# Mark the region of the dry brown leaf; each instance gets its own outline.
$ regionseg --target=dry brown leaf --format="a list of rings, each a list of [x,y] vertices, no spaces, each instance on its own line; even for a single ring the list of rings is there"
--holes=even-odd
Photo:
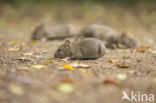
[[[150,50],[152,48],[149,46],[142,46],[135,51],[143,53]]]
[[[119,62],[119,58],[114,58],[116,59],[111,59],[107,61],[111,63],[115,63]]]
[[[109,84],[117,85],[118,86],[122,84],[118,81],[114,79],[109,78],[105,78],[104,83]]]

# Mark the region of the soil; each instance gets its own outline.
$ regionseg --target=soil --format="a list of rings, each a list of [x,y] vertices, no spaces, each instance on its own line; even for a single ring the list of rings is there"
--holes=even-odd
[[[156,96],[156,54],[151,52],[151,50],[149,49],[142,52],[137,49],[123,50],[108,50],[106,54],[101,58],[94,60],[61,60],[53,58],[54,53],[57,48],[63,41],[40,42],[16,41],[12,41],[4,39],[1,39],[0,44],[0,103],[122,103],[131,103],[132,101],[125,100],[121,101],[122,96],[123,96],[122,92],[125,91],[130,97],[132,91],[136,94],[152,94]],[[88,68],[83,67],[81,68],[75,67],[74,70],[70,70],[66,69],[64,70],[60,70],[61,65],[65,64],[69,65],[76,62],[91,66]],[[61,82],[65,82],[71,85],[74,89],[69,93],[57,89],[57,87]],[[35,65],[45,65],[44,69],[40,68],[36,69],[31,66]],[[52,58],[52,62],[46,62],[43,60],[48,60]],[[142,101],[141,103],[150,103],[147,101]],[[25,67],[27,69],[21,69]],[[154,103],[156,102],[149,102]]]

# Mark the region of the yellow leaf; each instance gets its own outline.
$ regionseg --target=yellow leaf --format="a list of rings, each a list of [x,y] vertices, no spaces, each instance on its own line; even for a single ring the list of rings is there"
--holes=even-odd
[[[9,44],[11,45],[15,45],[19,42],[17,41],[10,41]]]
[[[74,70],[74,68],[67,64],[63,64],[62,67],[66,69],[73,70]]]
[[[10,52],[19,51],[19,48],[9,48],[9,50]]]
[[[72,93],[74,90],[74,86],[70,83],[65,83],[61,82],[63,83],[59,83],[56,88],[58,90],[61,92],[66,93]]]
[[[24,93],[24,88],[19,85],[14,84],[10,84],[8,87],[8,88],[10,91],[11,92],[17,95],[23,95]]]
[[[48,63],[53,62],[52,60],[45,60],[43,61]]]
[[[29,68],[25,66],[17,68],[20,70],[29,70]]]
[[[44,65],[32,65],[33,68],[38,69],[45,69],[47,67]]]

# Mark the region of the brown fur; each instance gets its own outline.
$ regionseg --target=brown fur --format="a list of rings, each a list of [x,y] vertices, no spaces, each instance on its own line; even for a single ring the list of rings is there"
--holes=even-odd
[[[70,43],[70,41],[68,40],[57,49],[57,51],[56,51],[54,56],[58,58],[70,57],[68,58],[73,59],[95,59],[101,57],[105,54],[106,49],[104,43],[101,41],[95,38],[86,38],[82,39],[80,41],[80,39],[75,42]]]
[[[44,38],[47,40],[63,39],[66,39],[64,38],[75,36],[73,35],[77,34],[77,30],[75,26],[71,24],[58,24],[56,25],[50,26],[40,25],[36,26],[36,27],[32,34],[32,40],[40,40]]]
[[[107,45],[105,45],[109,48],[114,47],[112,46],[119,48],[131,48],[136,46],[136,42],[125,33],[127,32],[119,32],[107,26],[98,24],[91,24],[93,25],[86,26],[80,33],[81,36],[84,37],[88,37],[86,38],[91,37],[97,38],[99,39],[107,42]]]

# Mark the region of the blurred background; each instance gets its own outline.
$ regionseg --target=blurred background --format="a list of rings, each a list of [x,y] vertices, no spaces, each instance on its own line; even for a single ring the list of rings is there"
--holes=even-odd
[[[122,31],[127,31],[130,36],[131,36],[139,42],[140,41],[144,44],[154,44],[156,40],[156,0],[0,0],[0,37],[3,37],[12,39],[16,39],[29,40],[32,31],[35,27],[38,24],[42,24],[40,23],[46,24],[69,23],[73,24],[80,30],[85,26],[92,23],[103,24],[107,25],[117,30]]]

